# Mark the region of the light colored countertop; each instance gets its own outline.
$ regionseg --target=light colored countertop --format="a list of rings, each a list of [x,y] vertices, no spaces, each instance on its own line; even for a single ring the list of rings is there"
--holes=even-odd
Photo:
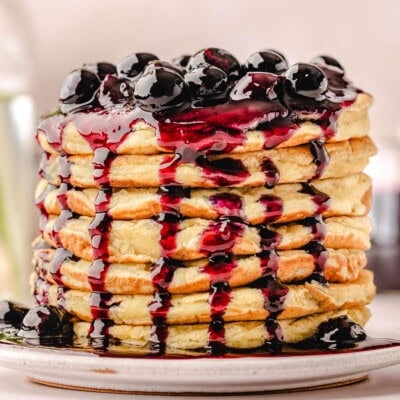
[[[398,365],[371,372],[367,380],[353,385],[331,389],[285,394],[234,396],[224,396],[223,399],[237,399],[241,398],[274,400],[283,398],[300,400],[305,399],[355,399],[359,400],[392,399],[400,400],[400,364]],[[23,373],[0,367],[0,398],[9,400],[32,399],[48,400],[73,399],[97,400],[124,398],[124,396],[110,394],[81,392],[47,387],[35,384],[27,380]],[[400,339],[400,317],[399,319],[400,292],[392,292],[378,295],[371,308],[373,316],[367,327],[367,331],[370,336],[383,336]],[[131,396],[137,399],[165,399],[165,396],[138,396]],[[184,397],[167,396],[168,399],[184,399]],[[190,400],[203,398],[200,396],[190,396]]]

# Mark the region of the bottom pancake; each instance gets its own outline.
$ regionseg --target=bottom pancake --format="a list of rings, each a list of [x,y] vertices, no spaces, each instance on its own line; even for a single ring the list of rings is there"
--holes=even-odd
[[[223,319],[227,322],[265,320],[272,313],[266,308],[267,303],[275,304],[275,308],[282,310],[277,317],[279,320],[303,317],[303,316],[346,308],[358,307],[370,303],[375,295],[375,289],[372,272],[367,270],[361,270],[357,280],[349,283],[339,284],[334,283],[324,286],[314,281],[307,283],[295,285],[287,285],[287,291],[281,290],[284,295],[278,298],[269,297],[268,293],[279,293],[280,287],[270,289],[263,281],[249,287],[234,288],[229,293],[229,301],[223,313]],[[98,293],[93,293],[76,290],[66,290],[56,285],[51,285],[33,275],[33,282],[34,292],[37,302],[57,306],[61,303],[66,311],[82,320],[89,322],[93,319],[91,305],[100,300]],[[107,318],[111,319],[116,325],[152,325],[150,307],[157,299],[151,295],[109,295],[102,306],[107,308]],[[211,321],[212,315],[209,292],[204,292],[185,295],[174,295],[170,297],[166,318],[166,324],[182,324],[207,323]]]
[[[280,320],[279,324],[282,334],[284,343],[296,343],[311,338],[316,332],[321,323],[344,316],[361,326],[365,325],[370,316],[369,310],[363,306],[315,314],[306,317],[295,319]],[[261,347],[268,341],[272,339],[265,325],[265,321],[253,321],[249,322],[234,322],[225,324],[225,343],[228,348],[235,349],[253,349]],[[191,325],[172,325],[168,327],[168,335],[166,341],[167,353],[177,349],[182,350],[194,350],[206,348],[208,344],[208,324],[195,324]],[[133,346],[146,353],[150,342],[152,326],[115,325],[108,328],[108,333],[122,345]],[[74,322],[74,333],[76,337],[75,341],[81,345],[87,343],[91,325],[87,322]],[[113,351],[112,345],[108,350]],[[117,352],[119,346],[115,346]]]

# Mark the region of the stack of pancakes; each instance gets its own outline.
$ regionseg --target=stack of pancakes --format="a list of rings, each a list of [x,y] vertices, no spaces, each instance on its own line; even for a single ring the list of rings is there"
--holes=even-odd
[[[322,140],[323,130],[308,114],[298,121],[290,136],[274,148],[265,149],[265,134],[252,128],[245,131],[245,140],[225,153],[198,155],[198,142],[167,146],[161,132],[145,119],[133,120],[130,109],[51,116],[40,124],[37,138],[44,152],[36,198],[41,214],[41,235],[34,245],[35,272],[32,281],[36,302],[64,308],[71,316],[77,341],[88,337],[91,342],[102,341],[104,347],[117,342],[156,352],[207,349],[216,355],[228,349],[251,349],[279,343],[296,343],[312,337],[322,323],[344,316],[363,326],[370,315],[366,307],[376,293],[371,272],[367,271],[365,251],[369,248],[371,187],[370,178],[361,172],[376,149],[368,136],[369,128],[367,112],[372,100],[368,94],[359,93],[355,101],[337,112],[336,132]],[[118,140],[110,140],[119,128]]]

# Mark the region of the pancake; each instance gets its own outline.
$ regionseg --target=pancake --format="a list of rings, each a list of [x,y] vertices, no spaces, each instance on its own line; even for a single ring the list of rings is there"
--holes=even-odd
[[[362,327],[369,318],[368,305],[376,293],[372,272],[365,269],[370,237],[371,179],[361,173],[377,150],[371,138],[368,113],[373,97],[352,85],[340,63],[331,57],[319,56],[310,62],[290,65],[277,51],[254,52],[242,65],[227,51],[210,47],[191,55],[186,67],[155,60],[144,66],[151,54],[131,54],[116,67],[107,63],[91,64],[70,72],[61,88],[59,109],[39,123],[36,139],[43,150],[35,199],[40,213],[39,236],[34,243],[31,287],[35,302],[68,333],[73,323],[75,345],[86,343],[89,349],[120,351],[133,347],[144,353],[202,350],[201,354],[222,355],[231,349],[263,349],[313,338],[314,334],[324,335],[319,342],[314,338],[310,343],[316,348],[326,348],[327,335],[339,347],[364,339]],[[45,335],[40,308],[32,311],[37,321],[33,329],[39,337]]]
[[[58,137],[57,124],[46,121],[38,127],[37,140],[45,152],[56,154],[59,149],[68,154],[82,155],[94,153],[89,144],[79,132],[81,127],[72,119],[71,123],[63,117],[51,117],[58,120],[58,124],[62,125],[66,124],[61,139],[61,145],[58,150],[53,144],[55,135]],[[342,141],[367,135],[371,131],[367,112],[372,103],[372,97],[365,93],[359,93],[354,103],[340,111],[337,122],[336,134],[329,138],[329,142]],[[141,155],[162,153],[172,151],[158,144],[156,130],[149,124],[141,120],[132,126],[129,133],[125,139],[116,149],[116,154],[130,154]],[[305,112],[300,118],[298,129],[293,129],[292,136],[276,147],[288,147],[297,146],[319,138],[323,135],[323,131],[319,125],[311,120],[316,116]],[[260,131],[250,129],[245,134],[245,143],[232,149],[234,153],[240,153],[258,151],[265,149],[266,142],[264,134]],[[92,121],[91,131],[94,126],[99,126],[99,131],[104,132],[110,119],[105,118],[103,113],[104,127],[96,121]],[[48,130],[46,136],[44,124]]]
[[[296,343],[306,340],[314,335],[321,323],[337,318],[347,316],[356,323],[363,327],[371,315],[369,310],[363,306],[338,310],[315,314],[305,317],[293,319],[280,320],[279,324],[282,334],[284,343]],[[226,347],[233,349],[251,349],[263,346],[265,342],[272,339],[267,330],[264,321],[253,321],[249,322],[233,322],[224,324]],[[191,325],[173,325],[169,327],[166,341],[167,353],[176,349],[191,350],[204,349],[208,344],[208,324],[193,324]],[[132,346],[143,349],[143,353],[147,353],[151,334],[151,326],[114,325],[108,328],[110,335],[122,343],[117,346],[109,346],[110,351],[120,351],[124,352],[124,346]],[[73,327],[77,342],[81,345],[87,343],[91,324],[87,322],[75,322]]]
[[[178,211],[184,216],[194,218],[216,219],[220,215],[228,215],[233,212],[231,206],[239,203],[240,212],[244,220],[252,224],[260,224],[269,220],[280,223],[303,219],[314,215],[318,210],[318,202],[323,204],[326,210],[321,214],[325,217],[338,216],[363,216],[369,212],[371,203],[371,179],[363,173],[342,178],[335,178],[311,181],[311,185],[301,184],[282,184],[270,189],[263,186],[259,187],[246,188],[192,189],[178,204]],[[151,218],[162,211],[159,190],[155,188],[126,188],[113,190],[108,213],[113,219],[142,219]],[[84,216],[95,217],[95,200],[99,192],[96,188],[79,190],[71,188],[66,193],[68,207],[75,213]],[[43,179],[38,185],[36,192],[36,202],[42,202],[45,210],[49,214],[60,214],[60,208],[57,198],[59,188],[50,185]]]
[[[318,219],[309,219],[297,223],[269,226],[266,230],[264,225],[254,227],[238,221],[224,219],[213,221],[202,219],[190,219],[182,220],[177,227],[176,242],[175,247],[170,249],[170,257],[179,260],[188,260],[201,258],[207,255],[209,247],[213,251],[228,251],[235,255],[253,255],[262,251],[264,241],[272,241],[271,247],[275,246],[279,250],[288,250],[301,248],[315,239],[315,230],[326,229],[326,234],[323,243],[325,247],[335,249],[339,248],[366,250],[370,245],[370,238],[371,224],[368,217],[343,217],[328,217],[323,225]],[[160,234],[161,224],[153,219],[127,221],[117,220],[112,221],[109,235],[108,256],[109,262],[137,262],[141,263],[156,262],[161,255]],[[76,256],[88,260],[92,260],[92,248],[89,232],[89,226],[92,221],[90,217],[71,218],[59,231],[58,235],[62,246]],[[42,236],[49,245],[58,247],[53,234],[54,225],[57,220],[56,216],[51,216],[46,225]]]
[[[278,320],[297,318],[313,314],[369,304],[375,294],[372,271],[361,270],[358,279],[350,283],[340,284],[332,283],[327,287],[315,282],[287,286],[289,290],[283,301],[282,311],[277,316]],[[224,322],[250,321],[265,320],[272,313],[265,308],[266,299],[261,289],[251,287],[232,288],[229,302],[223,315]],[[107,296],[108,316],[115,324],[132,325],[152,325],[152,321],[149,306],[154,299],[152,295],[141,295],[115,295]],[[62,304],[66,311],[84,321],[89,321],[93,319],[91,311],[91,293],[72,289],[63,291],[60,296],[59,286],[49,284],[34,276],[33,281],[34,293],[37,298],[44,299],[51,305],[58,306],[62,296]],[[170,300],[171,305],[166,316],[167,325],[182,324],[207,323],[211,321],[211,311],[209,302],[210,294],[206,293],[193,293],[185,295],[171,295]]]
[[[308,145],[294,147],[282,148],[241,154],[217,155],[196,159],[197,165],[192,162],[184,163],[181,159],[174,169],[174,181],[178,184],[189,187],[200,187],[209,188],[223,186],[231,186],[240,187],[249,186],[274,185],[279,179],[279,183],[291,183],[308,181],[316,177],[321,167],[327,162],[324,151],[316,150]],[[121,155],[114,158],[109,169],[108,178],[108,184],[113,187],[157,187],[161,185],[160,176],[160,167],[170,164],[173,156],[157,155]],[[375,154],[376,147],[368,136],[357,139],[333,143],[327,143],[325,147],[330,160],[320,178],[342,177],[360,173],[367,164],[369,157]],[[73,186],[87,188],[99,186],[95,181],[91,155],[76,155],[67,157],[71,166],[69,181]],[[59,165],[59,157],[53,155],[41,166],[42,177],[53,185],[60,185],[60,179],[58,175]],[[317,158],[313,154],[314,149],[318,153]]]
[[[50,249],[34,251],[34,261],[37,274],[42,278],[53,284],[59,283],[69,288],[85,291],[92,291],[88,278],[91,262],[85,260],[68,257],[60,260],[54,260],[56,250]],[[106,273],[104,287],[107,292],[115,294],[152,294],[155,290],[152,281],[152,271],[156,269],[156,265],[131,263],[119,264],[114,263],[109,266]],[[366,266],[366,257],[363,251],[351,249],[342,249],[336,250],[328,249],[328,256],[324,272],[325,279],[329,282],[343,283],[357,280],[360,270]],[[210,290],[211,278],[207,271],[208,259],[201,259],[196,261],[182,263],[174,272],[168,287],[169,292],[173,294],[184,294]],[[313,256],[304,250],[279,251],[278,260],[277,278],[283,283],[295,282],[305,280],[313,273],[315,268]],[[263,272],[259,257],[251,256],[237,259],[228,279],[229,286],[233,288],[247,285],[261,277]],[[55,278],[51,275],[51,266],[53,262],[56,267]]]

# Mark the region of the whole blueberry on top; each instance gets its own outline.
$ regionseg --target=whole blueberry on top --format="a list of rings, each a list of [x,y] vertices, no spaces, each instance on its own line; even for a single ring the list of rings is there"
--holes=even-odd
[[[311,63],[318,65],[318,66],[334,68],[337,72],[341,72],[344,73],[344,69],[340,63],[334,58],[330,56],[326,55],[321,55],[314,57],[311,61]]]
[[[184,68],[182,68],[176,65],[171,62],[159,60],[153,60],[148,63],[148,67],[161,67],[174,72],[177,73],[183,77],[184,75]]]
[[[189,100],[189,90],[182,76],[171,69],[155,65],[149,65],[144,71],[142,76],[136,82],[134,90],[134,97],[139,107],[146,111],[160,111],[180,106]]]
[[[268,100],[273,100],[277,98],[279,93],[282,89],[282,84],[283,78],[275,74],[266,72],[247,72],[236,84],[233,88],[230,94],[230,98],[235,101],[247,99]]]
[[[286,89],[288,90],[289,94],[302,96],[306,98],[311,98],[317,100],[323,100],[325,96],[323,96],[327,89],[328,85],[328,81],[324,72],[318,67],[316,65],[304,63],[298,63],[289,67],[284,73],[286,80]]]
[[[203,64],[208,64],[219,68],[225,72],[230,79],[235,79],[239,77],[240,71],[240,64],[236,58],[229,52],[225,50],[216,48],[207,48],[199,51],[190,57],[187,66],[187,70],[189,71],[198,67]]]
[[[173,59],[172,58],[172,63],[178,66],[179,67],[185,68],[186,67],[191,56],[186,54],[184,55],[182,55]]]
[[[265,50],[251,54],[245,62],[244,66],[247,71],[257,71],[275,73],[280,73],[286,70],[288,67],[286,60],[279,54],[273,51],[269,50]]]
[[[275,49],[267,49],[264,51],[269,51],[273,52],[277,54],[284,60],[285,60],[285,61],[288,66],[288,61],[285,55],[281,52]]]
[[[15,327],[19,328],[23,319],[28,311],[28,309],[22,305],[18,304],[8,301],[0,301],[0,323],[9,324]]]
[[[185,80],[189,87],[192,94],[195,98],[202,99],[213,97],[224,94],[226,92],[228,85],[228,77],[224,71],[212,65],[202,65],[186,73]]]
[[[137,76],[142,73],[145,68],[150,61],[157,60],[158,58],[157,56],[151,53],[147,53],[139,52],[140,53],[135,53],[125,56],[120,63],[117,68],[118,70],[118,74],[123,77],[133,78]]]
[[[103,80],[107,74],[117,74],[117,69],[115,65],[107,62],[100,62],[96,63],[85,63],[82,68],[94,73],[101,79],[99,80]]]
[[[62,85],[60,95],[61,111],[65,113],[81,109],[90,104],[94,99],[97,91],[100,85],[100,80],[96,74],[86,69],[75,69],[67,76]]]
[[[105,108],[108,108],[118,104],[125,103],[133,100],[133,88],[130,83],[127,79],[119,78],[114,75],[106,75],[106,76],[100,86],[98,94],[98,100],[100,105]]]

